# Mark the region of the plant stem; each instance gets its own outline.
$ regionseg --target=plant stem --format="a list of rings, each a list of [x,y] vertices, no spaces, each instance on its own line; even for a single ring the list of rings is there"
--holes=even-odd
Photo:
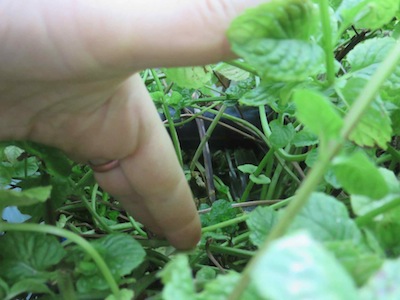
[[[330,162],[342,147],[345,141],[359,122],[365,112],[378,93],[379,89],[386,79],[390,76],[397,64],[400,58],[400,43],[398,40],[396,44],[378,69],[374,74],[360,93],[344,119],[344,125],[341,132],[341,138],[337,141],[329,143],[328,147],[323,147],[327,151],[320,154],[319,158],[296,193],[295,198],[287,207],[277,224],[272,230],[264,244],[243,271],[242,277],[227,300],[238,300],[247,286],[250,280],[250,276],[253,268],[264,254],[272,241],[280,237],[284,234],[294,218],[305,204],[328,168]]]
[[[163,105],[162,103],[164,113],[169,125],[169,129],[171,134],[171,138],[179,161],[180,165],[183,166],[183,161],[181,149],[180,144],[175,126],[173,120],[169,111],[169,108],[165,100],[165,96],[163,88],[160,80],[155,70],[151,68],[151,72],[156,84],[159,91],[163,94],[162,99],[163,97]]]
[[[393,209],[394,208],[399,207],[400,203],[400,197],[398,197],[393,200],[361,216],[356,218],[355,220],[356,224],[360,227],[364,226],[368,224],[377,216]]]
[[[270,162],[273,155],[275,151],[271,148],[266,154],[260,163],[257,168],[253,173],[256,177],[260,175],[268,163]],[[244,191],[240,200],[240,202],[245,202],[247,199],[254,185],[254,182],[250,180],[249,181]]]
[[[241,249],[235,249],[235,248],[219,246],[219,245],[210,244],[209,247],[210,250],[217,253],[235,256],[245,258],[253,257],[255,253],[254,251],[245,250]]]
[[[333,39],[332,34],[332,30],[330,20],[329,5],[328,0],[319,0],[319,5],[322,23],[323,37],[323,43],[326,61],[327,75],[327,80],[329,86],[333,85],[335,80],[335,69],[334,62],[335,62],[333,45],[332,40]]]
[[[248,64],[238,60],[234,60],[234,61],[225,62],[228,64],[236,67],[246,71],[253,74],[254,75],[258,76],[258,74],[256,70],[251,66]]]
[[[109,286],[114,296],[118,298],[119,288],[110,270],[103,259],[90,243],[81,237],[67,230],[48,225],[42,225],[31,223],[10,224],[8,223],[0,223],[0,231],[17,231],[40,232],[50,234],[62,237],[68,239],[72,241],[82,248],[93,260],[96,264],[100,270]]]
[[[249,214],[245,213],[238,217],[222,222],[202,228],[202,232],[203,234],[207,232],[216,231],[214,230],[220,229],[243,222],[249,217]]]
[[[210,139],[211,135],[225,111],[227,107],[226,105],[223,105],[214,119],[211,123],[199,145],[197,148],[189,168],[191,173],[194,171],[196,163],[202,153],[205,143]]]

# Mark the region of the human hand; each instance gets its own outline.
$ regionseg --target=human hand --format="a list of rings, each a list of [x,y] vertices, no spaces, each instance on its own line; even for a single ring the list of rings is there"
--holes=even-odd
[[[129,213],[155,233],[168,239],[172,245],[180,249],[187,249],[195,246],[200,236],[200,223],[190,190],[178,162],[169,137],[161,122],[147,90],[137,72],[146,68],[207,64],[232,57],[225,34],[231,20],[247,7],[254,6],[264,1],[258,0],[170,0],[113,0],[61,0],[57,1],[45,0],[12,0],[0,2],[0,61],[0,140],[29,140],[56,147],[64,151],[73,159],[80,162],[102,163],[118,159],[118,165],[105,172],[95,172],[95,177],[102,188],[120,200]]]

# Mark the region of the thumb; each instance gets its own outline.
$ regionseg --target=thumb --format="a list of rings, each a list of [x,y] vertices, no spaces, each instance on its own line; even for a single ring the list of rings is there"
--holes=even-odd
[[[253,7],[266,1],[264,0],[178,0],[166,1],[162,0],[134,1],[130,0],[112,1],[96,1],[96,5],[90,5],[90,1],[81,1],[80,17],[87,20],[89,14],[98,26],[102,26],[101,37],[98,36],[100,29],[95,27],[88,34],[97,35],[96,39],[88,36],[91,41],[91,50],[96,53],[96,58],[103,60],[104,64],[129,70],[139,70],[151,67],[164,67],[194,65],[201,65],[226,59],[233,57],[226,35],[230,22],[247,8]]]

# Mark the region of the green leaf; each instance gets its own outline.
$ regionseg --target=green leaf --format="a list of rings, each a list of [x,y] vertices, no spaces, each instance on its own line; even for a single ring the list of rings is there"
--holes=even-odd
[[[171,94],[166,96],[166,102],[167,104],[172,106],[176,106],[180,104],[183,98],[183,96],[179,93],[173,90]]]
[[[285,299],[357,299],[357,292],[354,283],[350,277],[336,260],[319,244],[312,239],[308,234],[302,232],[294,235],[282,238],[272,243],[269,248],[265,251],[255,265],[251,275],[252,280],[257,287],[259,292],[264,298],[276,300]]]
[[[386,261],[381,268],[369,281],[366,285],[362,287],[360,291],[360,295],[359,299],[364,300],[375,300],[377,299],[394,300],[400,299],[400,274],[398,271],[400,267],[400,258],[395,260],[390,260]]]
[[[345,241],[333,241],[325,243],[324,245],[330,252],[334,254],[336,258],[347,271],[351,275],[358,286],[365,284],[368,279],[377,271],[383,262],[382,258],[376,254],[366,250],[365,247],[362,247],[358,244],[353,243],[352,241],[347,240]]]
[[[357,145],[362,146],[372,147],[376,145],[383,149],[387,149],[387,143],[391,140],[392,134],[391,119],[382,102],[377,98],[366,111],[359,122],[350,134],[349,139],[355,142]],[[352,105],[364,87],[368,83],[366,79],[358,77],[353,77],[348,80],[345,86],[342,90],[342,93],[349,106]]]
[[[387,194],[385,194],[383,198],[379,199],[379,200],[371,198],[369,194],[363,196],[361,195],[351,195],[351,204],[353,212],[357,215],[360,216],[364,215],[382,206],[383,205],[395,200],[400,196],[400,183],[393,172],[389,170],[383,168],[379,168],[380,175],[384,179],[389,190]]]
[[[173,81],[175,83],[179,86],[183,88],[190,88],[197,89],[202,87],[208,83],[211,79],[213,73],[209,66],[202,67],[188,67],[170,68],[163,70],[169,80]]]
[[[179,254],[165,266],[163,270],[160,271],[159,276],[161,277],[164,287],[162,292],[162,296],[163,300],[180,300],[195,299],[195,292],[193,279],[191,270],[189,265],[188,258],[186,255]]]
[[[49,198],[51,191],[51,185],[46,187],[38,187],[25,190],[21,191],[9,190],[0,190],[0,213],[6,206],[27,206],[39,203],[43,203]]]
[[[188,298],[184,300],[192,299],[201,300],[224,300],[228,299],[233,290],[238,283],[241,278],[240,274],[232,271],[228,273],[223,275],[219,275],[216,279],[206,284],[203,292],[199,294],[197,298]],[[255,284],[250,283],[244,291],[240,299],[247,300],[258,300],[263,299],[258,293],[254,285]]]
[[[379,0],[343,0],[337,12],[341,16],[342,22],[342,28],[346,27],[353,23],[358,27],[365,28],[373,29],[377,29],[384,25],[388,23],[392,20],[399,8],[399,4],[398,0],[387,0],[383,1]]]
[[[297,81],[305,79],[321,72],[324,60],[324,52],[316,42],[312,42],[312,36],[318,27],[319,16],[318,11],[311,0],[273,0],[247,11],[232,22],[228,32],[228,36],[234,52],[241,56],[257,70],[262,78],[278,81]]]
[[[277,223],[278,217],[278,213],[270,207],[258,207],[250,213],[249,218],[245,221],[248,227],[250,232],[250,239],[253,244],[259,247],[263,244],[266,238],[275,224]]]
[[[342,155],[335,158],[333,162],[333,170],[338,180],[342,186],[348,193],[367,196],[373,199],[379,199],[385,196],[390,191],[384,178],[378,169],[362,151],[357,151],[350,154]]]
[[[357,45],[347,56],[347,60],[351,67],[352,74],[362,79],[368,80],[387,56],[396,43],[396,40],[390,37],[385,37],[381,38],[373,38],[365,41]],[[395,91],[400,88],[400,64],[398,64],[390,77],[384,83],[383,87],[390,90]]]
[[[235,218],[237,214],[237,209],[232,207],[230,202],[225,200],[221,199],[216,201],[212,205],[211,210],[208,214],[203,214],[200,216],[203,227],[209,226]],[[237,229],[237,225],[232,225],[234,226],[229,226],[222,229],[224,232],[231,233],[235,232]]]
[[[250,174],[249,179],[256,184],[263,185],[265,184],[269,184],[271,181],[272,180],[268,177],[262,174],[255,176],[254,174]]]
[[[239,99],[239,103],[243,105],[250,106],[254,106],[258,107],[259,106],[268,105],[277,110],[278,105],[277,102],[279,99],[281,90],[286,86],[282,83],[262,83],[262,84],[253,89],[246,93]]]
[[[0,299],[6,299],[6,295],[7,295],[9,291],[9,287],[7,283],[1,278],[0,279]]]
[[[122,277],[129,274],[143,262],[146,254],[140,243],[136,241],[133,237],[127,234],[117,233],[113,234],[110,234],[103,238],[90,242],[94,247],[102,256],[114,277],[118,280]],[[99,273],[96,265],[91,261],[82,259],[76,262],[81,274],[77,282],[78,291],[85,292],[92,290],[104,290],[109,288],[102,274]]]
[[[20,158],[25,152],[24,150],[18,147],[14,146],[7,146],[4,150],[6,161],[2,165],[13,171],[12,172],[12,177],[18,177],[22,178],[26,176],[31,176],[38,171],[39,167],[38,165],[38,161],[36,157],[28,157],[21,160]]]
[[[140,243],[135,240],[131,235],[120,233],[116,233],[114,234],[110,234],[103,238],[93,241],[92,244],[95,248],[95,249],[101,253],[108,266],[113,274],[119,276],[123,276],[130,273],[143,262],[146,254]]]
[[[72,163],[61,150],[51,147],[36,143],[30,142],[17,142],[16,145],[21,148],[30,153],[40,158],[44,161],[46,165],[46,169],[48,173],[54,176],[69,177],[71,173]]]
[[[33,293],[48,294],[53,295],[53,293],[48,287],[46,281],[36,278],[32,278],[34,279],[23,279],[19,281],[16,283],[11,287],[6,299],[13,299],[17,296],[23,293]]]
[[[133,299],[134,295],[134,291],[126,289],[121,289],[118,294],[117,296],[113,295],[108,296],[105,300],[129,300]]]
[[[360,231],[354,222],[349,216],[346,206],[334,198],[322,193],[313,193],[305,206],[295,218],[290,228],[292,232],[299,229],[306,229],[313,237],[315,239],[322,242],[340,240],[350,240],[358,244],[362,238]]]
[[[0,249],[2,249],[0,256],[0,276],[12,282],[29,278],[47,278],[51,274],[45,271],[60,262],[65,255],[65,252],[57,238],[40,233],[32,232],[9,232],[0,238]]]
[[[289,144],[292,140],[294,138],[295,134],[296,133],[292,123],[290,123],[286,125],[281,124],[279,120],[274,120],[269,123],[271,130],[272,133],[270,137],[270,142],[277,148],[282,148]]]
[[[245,165],[240,165],[236,168],[239,168],[237,169],[244,173],[248,174],[252,174],[253,173],[257,170],[257,166],[250,164],[243,164]]]
[[[318,136],[306,130],[302,130],[302,131],[296,133],[293,138],[292,142],[295,147],[306,147],[318,144]]]
[[[309,90],[299,90],[294,93],[293,97],[297,110],[296,115],[300,121],[310,129],[313,133],[317,134],[320,138],[324,138],[328,140],[338,138],[343,124],[343,121],[334,107],[322,94]]]
[[[214,71],[216,71],[224,76],[230,80],[237,81],[242,81],[247,79],[250,77],[250,73],[234,66],[224,63],[219,63],[214,69]]]

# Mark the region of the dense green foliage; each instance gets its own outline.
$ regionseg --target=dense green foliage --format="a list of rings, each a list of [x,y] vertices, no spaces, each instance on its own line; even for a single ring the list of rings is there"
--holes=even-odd
[[[89,168],[72,162],[57,150],[27,142],[1,143],[0,148],[0,209],[5,220],[0,220],[0,298],[7,299],[30,295],[30,299],[140,299],[147,298],[171,300],[202,299],[399,299],[400,233],[400,63],[399,22],[397,18],[400,4],[399,0],[272,0],[256,8],[250,9],[233,21],[227,33],[233,49],[242,59],[203,67],[145,70],[142,76],[160,112],[164,114],[176,151],[192,189],[201,214],[203,237],[198,247],[189,253],[178,253],[164,241],[152,239],[141,225],[125,215],[118,202],[98,187]],[[221,123],[239,132],[246,149],[224,149],[210,152],[202,150]],[[184,138],[175,132],[197,116],[211,123],[201,141],[194,149],[181,147]],[[259,116],[252,122],[226,112],[231,107],[256,111]],[[23,223],[13,223],[10,206],[15,206],[31,218]]]

